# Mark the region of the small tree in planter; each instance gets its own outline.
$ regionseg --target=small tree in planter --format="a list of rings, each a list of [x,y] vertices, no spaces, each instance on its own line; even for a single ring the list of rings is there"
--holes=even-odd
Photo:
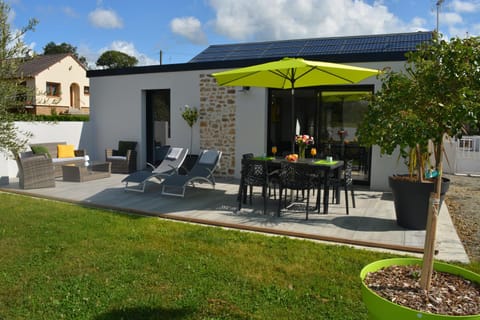
[[[401,155],[410,159],[411,166],[413,158],[417,160],[416,173],[410,165],[410,176],[420,181],[425,180],[424,161],[428,158],[429,152],[433,152],[433,160],[431,166],[437,174],[435,182],[435,187],[429,207],[423,264],[420,280],[421,287],[428,292],[433,270],[433,258],[437,215],[439,211],[442,176],[443,141],[446,136],[455,137],[465,132],[466,126],[475,126],[479,125],[480,109],[480,38],[475,37],[464,39],[454,38],[449,41],[441,40],[436,35],[431,43],[420,46],[417,51],[408,54],[406,68],[404,73],[387,70],[381,75],[382,87],[374,96],[363,121],[357,132],[359,140],[363,145],[379,145],[382,153],[391,154],[399,146]]]
[[[193,139],[193,126],[197,121],[199,116],[198,111],[196,107],[191,107],[187,105],[185,105],[183,109],[181,114],[183,119],[186,121],[189,126],[191,130],[190,140],[190,152],[192,151]]]
[[[189,153],[182,166],[183,170],[187,172],[192,168],[196,161],[198,157],[198,155],[194,155],[192,154],[193,142],[193,125],[197,122],[199,115],[198,111],[196,107],[191,107],[187,105],[185,105],[183,109],[181,114],[183,119],[186,121],[190,128],[191,133],[190,136],[190,148]]]

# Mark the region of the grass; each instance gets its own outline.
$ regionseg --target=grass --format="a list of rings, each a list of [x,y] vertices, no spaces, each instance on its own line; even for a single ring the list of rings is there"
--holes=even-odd
[[[0,194],[0,319],[258,319],[367,319],[366,309],[361,301],[359,275],[361,268],[371,261],[394,256],[389,254],[355,249],[344,246],[326,245],[311,242],[174,222],[153,218],[139,217],[63,203],[4,193]],[[479,272],[480,265],[474,264],[465,267]]]

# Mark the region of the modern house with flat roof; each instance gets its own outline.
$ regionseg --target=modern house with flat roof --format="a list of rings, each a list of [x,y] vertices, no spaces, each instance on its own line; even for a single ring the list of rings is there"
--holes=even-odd
[[[401,171],[403,164],[399,163],[396,156],[387,157],[381,156],[378,149],[360,147],[356,141],[356,130],[367,104],[364,96],[381,88],[378,79],[371,77],[358,84],[301,88],[295,90],[295,118],[292,122],[290,91],[256,87],[219,87],[211,73],[272,61],[287,57],[300,57],[305,59],[332,62],[377,69],[391,68],[395,70],[403,70],[406,59],[405,54],[416,49],[419,44],[431,41],[434,32],[415,32],[409,33],[340,37],[216,45],[210,46],[186,63],[180,64],[147,66],[108,70],[89,70],[86,75],[90,78],[91,134],[95,138],[89,152],[95,157],[102,159],[106,147],[115,147],[120,139],[138,141],[138,169],[143,168],[147,162],[155,162],[155,150],[157,146],[165,144],[190,147],[190,128],[180,115],[185,104],[199,109],[199,120],[193,127],[193,153],[198,154],[200,150],[213,148],[223,151],[221,167],[216,174],[240,177],[240,158],[246,153],[271,154],[271,147],[276,146],[280,155],[289,151],[292,139],[292,132],[314,136],[319,158],[330,154],[335,158],[352,158],[355,162],[355,180],[374,189],[387,189],[387,178],[390,173]]]

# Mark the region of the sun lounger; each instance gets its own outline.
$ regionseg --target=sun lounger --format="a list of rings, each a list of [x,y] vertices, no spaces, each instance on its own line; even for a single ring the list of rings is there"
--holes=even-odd
[[[215,180],[213,174],[215,170],[219,165],[222,153],[222,152],[215,150],[203,150],[197,161],[190,171],[186,175],[174,174],[167,177],[165,179],[162,183],[162,194],[165,195],[184,197],[187,185],[190,185],[194,187],[196,182],[205,182],[211,184],[215,189]]]
[[[147,183],[150,179],[155,178],[161,180],[173,174],[178,173],[178,170],[183,163],[186,157],[188,152],[188,148],[182,148],[172,147],[166,156],[160,164],[155,168],[151,171],[147,170],[138,171],[133,173],[126,177],[121,181],[125,183],[125,191],[131,191],[144,192]]]

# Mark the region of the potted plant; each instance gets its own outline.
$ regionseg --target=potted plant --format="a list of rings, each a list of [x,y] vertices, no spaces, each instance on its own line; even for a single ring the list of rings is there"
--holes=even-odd
[[[420,287],[428,297],[433,269],[433,260],[437,215],[440,210],[443,177],[442,176],[443,143],[445,138],[459,136],[463,134],[468,126],[478,126],[480,111],[480,39],[476,37],[462,39],[456,38],[446,41],[435,35],[431,43],[420,46],[418,50],[408,54],[405,72],[398,72],[387,70],[381,74],[382,89],[373,96],[365,116],[358,129],[358,138],[361,144],[368,146],[378,145],[383,153],[392,154],[398,147],[401,155],[407,159],[410,173],[407,177],[392,177],[392,179],[411,180],[418,184],[428,184],[432,191],[426,201],[426,230],[425,250],[419,279]],[[430,170],[429,174],[425,174],[426,169]],[[387,315],[388,320],[393,317]]]
[[[197,122],[199,115],[198,111],[196,107],[190,107],[189,105],[185,105],[182,110],[181,114],[183,119],[186,121],[190,128],[190,146],[189,153],[186,158],[182,167],[188,172],[193,166],[195,163],[198,157],[198,155],[192,154],[193,142],[193,125]]]

